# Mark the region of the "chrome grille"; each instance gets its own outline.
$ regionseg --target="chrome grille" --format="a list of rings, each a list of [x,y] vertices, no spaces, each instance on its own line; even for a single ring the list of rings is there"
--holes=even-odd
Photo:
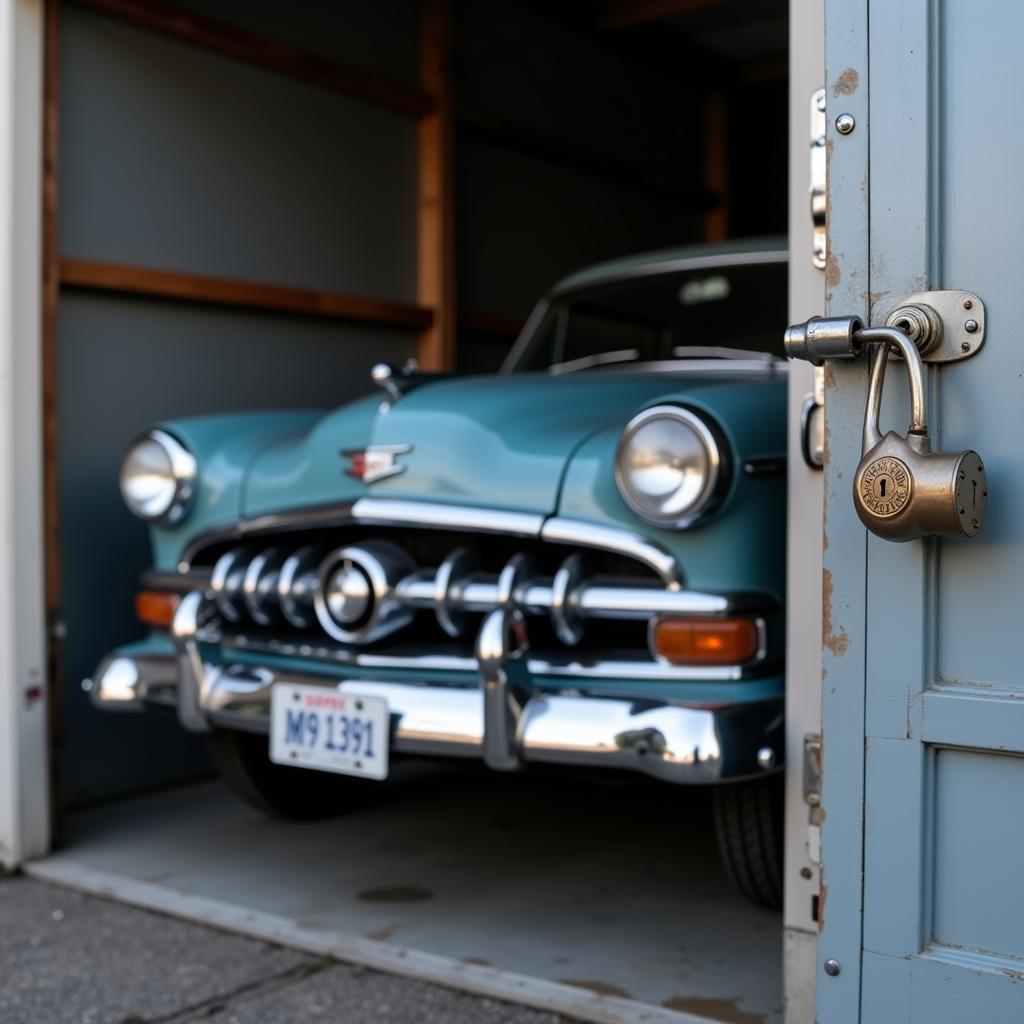
[[[528,616],[546,616],[559,640],[570,647],[579,644],[587,619],[645,621],[653,615],[712,615],[728,613],[735,604],[726,596],[700,593],[650,582],[640,573],[632,577],[593,576],[586,552],[577,551],[564,556],[554,573],[538,572],[536,560],[529,552],[516,552],[498,572],[481,571],[475,550],[467,546],[455,547],[437,567],[416,567],[408,553],[391,539],[375,537],[330,550],[303,544],[291,550],[280,543],[261,548],[241,544],[228,550],[215,561],[209,585],[219,612],[228,625],[320,630],[345,644],[368,644],[400,631],[417,611],[431,612],[442,634],[457,640],[472,632],[473,618],[510,605]],[[371,610],[357,609],[348,623],[343,612],[344,600],[330,600],[347,579],[367,586]]]
[[[178,573],[151,573],[154,584],[208,594],[211,616],[203,630],[203,642],[362,665],[431,665],[460,672],[474,661],[481,623],[498,608],[520,618],[529,636],[531,664],[572,675],[613,668],[618,677],[739,678],[772,670],[778,665],[782,631],[777,598],[767,593],[703,593],[685,588],[682,567],[664,547],[630,530],[557,517],[532,516],[421,503],[362,499],[352,505],[244,522],[226,531],[197,539],[184,554]],[[689,667],[664,663],[651,653],[650,626],[660,617],[712,617],[744,614],[756,622],[763,644],[751,660],[738,665]]]

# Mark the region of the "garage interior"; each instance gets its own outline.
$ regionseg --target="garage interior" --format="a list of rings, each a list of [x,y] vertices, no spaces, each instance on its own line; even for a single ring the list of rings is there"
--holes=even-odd
[[[47,14],[44,225],[47,597],[52,633],[52,750],[58,853],[33,869],[78,885],[90,872],[247,907],[291,921],[695,1015],[750,1024],[781,1021],[781,918],[742,903],[717,866],[706,795],[616,779],[493,776],[465,768],[427,766],[378,808],[314,827],[263,821],[214,781],[203,742],[168,719],[97,713],[80,686],[106,652],[141,635],[132,598],[149,559],[145,527],[126,512],[116,488],[119,460],[132,439],[161,418],[230,410],[337,405],[370,389],[370,366],[416,358],[425,369],[472,373],[496,370],[535,301],[561,276],[596,261],[654,248],[785,233],[787,221],[787,6],[784,0],[461,0],[296,0],[177,0],[173,7],[126,0],[49,0]]]

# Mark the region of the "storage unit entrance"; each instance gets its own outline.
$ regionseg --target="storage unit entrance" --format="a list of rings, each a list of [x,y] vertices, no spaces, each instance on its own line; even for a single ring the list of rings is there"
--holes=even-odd
[[[45,876],[169,908],[179,896],[198,914],[225,902],[300,938],[314,928],[337,932],[336,955],[383,964],[392,945],[442,955],[443,965],[409,955],[424,975],[480,988],[526,974],[522,997],[594,1019],[628,1019],[632,1001],[724,1020],[781,1021],[781,918],[755,903],[780,904],[788,397],[779,344],[786,321],[787,13],[785,3],[508,2],[148,3],[79,0],[47,5],[46,405],[47,597],[53,628],[53,778],[60,851],[34,869]],[[275,818],[320,818],[344,807],[345,816],[307,826]],[[215,773],[260,809],[243,806]]]

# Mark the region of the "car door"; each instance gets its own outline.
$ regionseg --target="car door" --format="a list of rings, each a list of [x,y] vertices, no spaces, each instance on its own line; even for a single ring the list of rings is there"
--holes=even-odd
[[[984,458],[991,492],[987,520],[976,538],[889,542],[867,533],[855,515],[851,487],[859,461],[868,369],[865,357],[826,363],[827,450],[823,582],[823,865],[819,905],[818,1018],[824,1024],[905,1022],[975,1024],[1024,1021],[1024,814],[1024,661],[1020,654],[1024,600],[1024,286],[1024,204],[1019,193],[1024,154],[1019,44],[1024,24],[1024,8],[1013,0],[847,0],[826,7],[829,233],[826,291],[828,315],[857,315],[876,325],[901,297],[930,288],[976,292],[984,305],[951,307],[945,326],[968,359],[925,367],[932,443],[943,450],[976,449]],[[909,420],[906,375],[899,364],[888,369],[882,428],[904,430]]]

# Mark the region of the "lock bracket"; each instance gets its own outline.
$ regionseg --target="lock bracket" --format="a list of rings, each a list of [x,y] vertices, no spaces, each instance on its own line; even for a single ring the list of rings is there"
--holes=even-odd
[[[894,299],[888,296],[877,300],[872,309],[871,322],[897,328],[912,338],[925,363],[945,363],[964,360],[973,356],[982,348],[985,338],[985,305],[975,293],[959,290],[940,290],[915,293]]]

